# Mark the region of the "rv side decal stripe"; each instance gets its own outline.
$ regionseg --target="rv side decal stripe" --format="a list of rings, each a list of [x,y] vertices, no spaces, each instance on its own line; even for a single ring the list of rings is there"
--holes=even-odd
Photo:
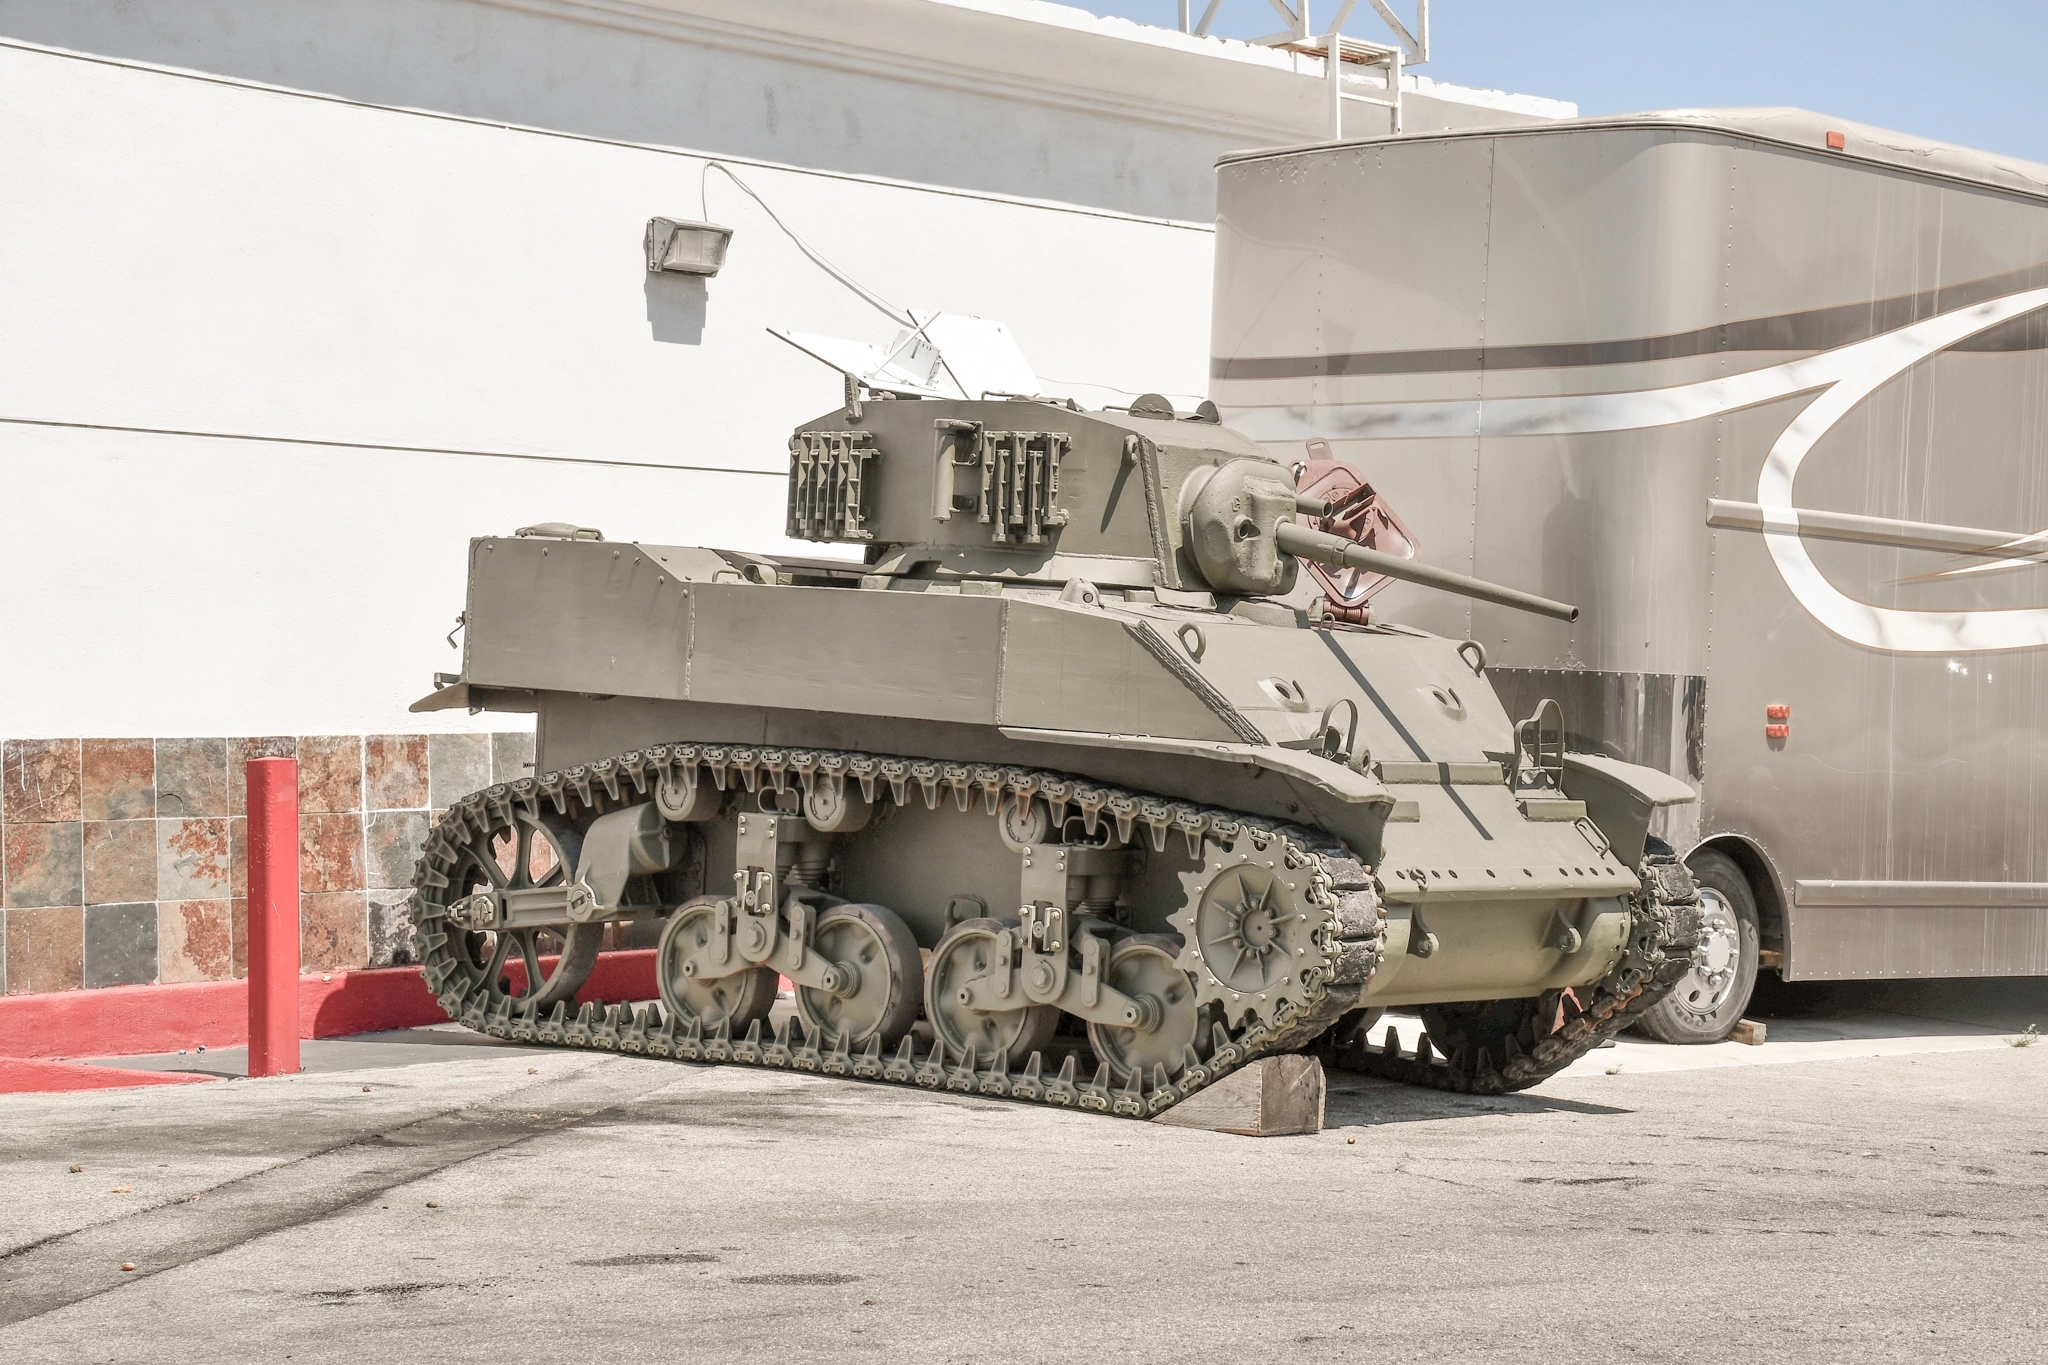
[[[1651,337],[1587,342],[1277,357],[1211,357],[1211,378],[1241,380],[1398,375],[1586,367],[1659,361],[1726,352],[1817,352],[1864,340],[1957,308],[2048,283],[2048,263],[2039,263],[2011,272],[1908,295],[1743,320],[1685,332]],[[1955,351],[1991,352],[2048,349],[2048,313],[2012,322],[1956,344]]]
[[[2048,306],[2048,288],[2039,288],[1966,307],[1831,351],[1713,379],[1658,388],[1538,397],[1229,407],[1224,418],[1233,428],[1257,441],[1300,439],[1391,439],[1568,435],[1648,429],[1685,423],[1823,388],[1864,395],[1932,354]],[[1760,503],[1777,503],[1780,499],[1758,497]],[[1795,419],[1794,430],[1812,425]]]
[[[1647,429],[1689,422],[1800,394],[1814,395],[1789,421],[1770,449],[1759,476],[1755,503],[1767,528],[1798,528],[1795,482],[1800,465],[1819,440],[1864,399],[1926,358],[2048,307],[2048,288],[2037,288],[1970,305],[1834,350],[1721,378],[1654,389],[1551,397],[1237,408],[1225,413],[1230,426],[1255,440],[1453,438],[1567,435]],[[2048,608],[1917,610],[1887,608],[1850,598],[1825,578],[1796,534],[1765,535],[1765,547],[1791,592],[1817,621],[1843,639],[1881,652],[1920,654],[2048,648]]]

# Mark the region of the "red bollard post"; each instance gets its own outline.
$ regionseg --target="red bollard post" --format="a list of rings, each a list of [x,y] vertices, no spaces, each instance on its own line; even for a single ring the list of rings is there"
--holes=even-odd
[[[297,762],[290,758],[259,758],[246,762],[248,833],[248,1076],[257,1077],[300,1072],[298,983],[300,963],[299,801]]]

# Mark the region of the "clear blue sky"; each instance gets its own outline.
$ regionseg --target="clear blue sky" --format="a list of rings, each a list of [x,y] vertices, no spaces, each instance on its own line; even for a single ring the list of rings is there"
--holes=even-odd
[[[1504,0],[1436,0],[1432,7],[1432,60],[1417,72],[1447,82],[1572,100],[1588,115],[1683,107],[1788,105],[2048,164],[2048,0]],[[1214,32],[1226,37],[1256,37],[1284,26],[1266,0],[1224,0]],[[1086,10],[1173,28],[1177,23],[1177,0],[1064,0]],[[1344,30],[1353,36],[1381,40],[1388,32],[1367,0],[1360,0]],[[1338,0],[1313,0],[1311,19],[1334,13]],[[1390,0],[1390,6],[1412,24],[1415,0]],[[1197,19],[1208,0],[1192,0]]]

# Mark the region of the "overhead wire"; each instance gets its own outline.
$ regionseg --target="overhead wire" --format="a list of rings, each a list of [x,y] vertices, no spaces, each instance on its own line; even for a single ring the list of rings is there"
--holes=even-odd
[[[709,172],[716,169],[753,200],[806,257],[869,304],[903,326],[918,330],[920,325],[910,311],[888,301],[856,280],[844,270],[831,262],[781,219],[765,199],[723,162],[712,159],[706,161],[700,173],[700,212],[709,222],[707,185]]]
[[[700,171],[700,211],[703,221],[709,222],[708,201],[708,175],[714,168],[756,203],[782,233],[814,264],[887,317],[909,330],[907,335],[898,341],[881,363],[886,367],[913,338],[932,344],[925,330],[939,315],[935,312],[921,319],[911,310],[892,303],[852,277],[849,273],[829,260],[783,220],[762,195],[745,182],[731,167],[716,159],[706,159]],[[1152,390],[1133,390],[1104,384],[1039,376],[1052,383],[1073,387],[1090,387],[1134,398]],[[940,352],[938,361],[962,392],[966,392]],[[1202,401],[1207,395],[1177,392],[1162,396]]]

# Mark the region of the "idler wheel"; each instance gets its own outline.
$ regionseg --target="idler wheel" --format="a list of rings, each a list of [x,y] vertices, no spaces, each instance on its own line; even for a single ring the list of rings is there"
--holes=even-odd
[[[924,986],[920,951],[912,932],[898,914],[881,905],[848,903],[835,906],[817,917],[808,950],[834,966],[834,989],[799,985],[795,991],[796,1008],[807,1032],[822,1047],[836,1046],[842,1036],[850,1049],[860,1049],[878,1037],[885,1048],[894,1046],[914,1025]]]
[[[1107,984],[1138,1001],[1142,1016],[1137,1026],[1125,1027],[1090,1022],[1087,1033],[1097,1058],[1109,1066],[1119,1085],[1128,1084],[1134,1072],[1149,1079],[1155,1066],[1163,1066],[1169,1079],[1177,1078],[1184,1068],[1187,1048],[1199,1047],[1201,1010],[1192,981],[1177,964],[1182,944],[1166,935],[1144,934],[1124,938],[1112,949],[1105,974]]]
[[[510,998],[519,1011],[535,1004],[543,1014],[557,1003],[571,1000],[589,974],[601,946],[603,924],[588,924],[558,927],[464,932],[463,955],[479,976],[497,992]],[[520,963],[520,978],[516,980],[508,969],[513,962]],[[551,967],[544,966],[543,954],[556,958]]]
[[[493,994],[510,998],[520,1011],[532,1005],[544,1014],[556,1004],[571,1001],[592,970],[602,944],[602,923],[459,931],[458,964],[473,980],[482,982]],[[567,878],[580,846],[580,836],[574,829],[553,827],[524,814],[475,838],[463,849],[450,883],[455,900],[477,892],[520,890],[556,886]],[[555,958],[544,970],[543,956]],[[517,979],[510,968],[519,963]]]
[[[735,1034],[743,1033],[752,1022],[767,1018],[777,996],[778,973],[767,968],[747,967],[734,972],[738,954],[723,962],[716,960],[712,947],[720,898],[705,896],[687,902],[671,913],[657,945],[657,982],[664,1007],[682,1028],[695,1019],[707,1034],[728,1023]]]
[[[959,999],[969,983],[987,978],[998,969],[997,938],[1005,929],[1016,929],[1017,922],[986,917],[964,921],[948,931],[934,950],[925,974],[925,1011],[938,1039],[944,1042],[951,1055],[962,1057],[971,1045],[980,1060],[986,1061],[1007,1050],[1014,1064],[1021,1066],[1033,1051],[1042,1051],[1050,1044],[1061,1014],[1055,1005],[1024,1005],[1018,995],[1020,1008],[992,1011],[970,1008]]]

